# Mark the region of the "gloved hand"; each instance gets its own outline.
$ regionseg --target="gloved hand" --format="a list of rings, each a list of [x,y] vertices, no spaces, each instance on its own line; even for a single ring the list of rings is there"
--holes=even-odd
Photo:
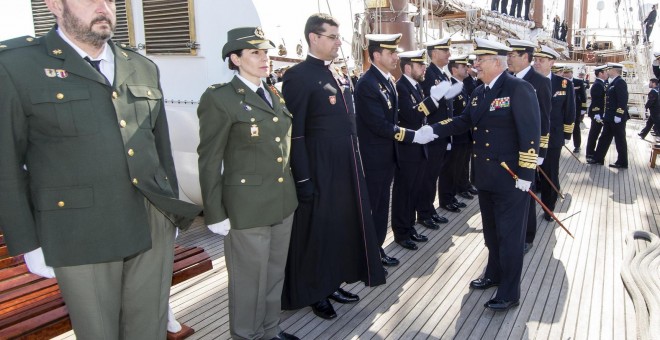
[[[529,190],[531,186],[531,182],[526,180],[518,179],[516,182],[515,187],[525,192],[529,191]]]
[[[314,184],[310,178],[301,182],[296,182],[296,189],[297,197],[299,202],[311,202],[314,196],[315,188]]]
[[[451,82],[447,81],[443,81],[438,84],[431,87],[430,90],[430,95],[434,100],[439,101],[448,91],[451,86]]]
[[[451,143],[448,143],[446,149],[446,151],[451,151],[452,147]]]
[[[602,123],[602,119],[600,115],[599,114],[595,114],[597,115],[594,115],[594,120],[598,123]]]
[[[416,131],[414,136],[413,143],[423,144],[427,144],[428,142],[432,141],[438,137],[438,136],[433,133],[433,129],[428,125],[425,125]]]
[[[617,116],[615,116],[614,119],[614,123],[618,124],[619,123],[623,120],[619,117]]]
[[[53,268],[46,265],[44,256],[41,246],[39,248],[24,254],[24,260],[26,264],[29,271],[34,274],[47,278],[54,278],[55,274]]]
[[[564,141],[564,145],[565,145],[571,140],[569,139],[565,139]]]
[[[586,110],[582,110],[581,112],[581,116],[584,116],[586,114]]]
[[[537,157],[537,165],[539,165],[539,166],[543,164],[544,158],[542,157]]]
[[[211,232],[224,236],[226,236],[227,235],[230,229],[230,224],[228,220],[227,220],[213,224],[207,226]]]
[[[450,86],[447,92],[444,96],[447,99],[451,99],[458,95],[460,93],[461,93],[463,87],[463,83],[462,82],[458,82]]]

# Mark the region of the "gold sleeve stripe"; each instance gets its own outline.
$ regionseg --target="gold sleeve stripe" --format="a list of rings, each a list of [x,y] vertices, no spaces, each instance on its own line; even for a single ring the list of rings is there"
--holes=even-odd
[[[394,135],[394,138],[398,141],[403,141],[405,137],[406,129],[402,128],[399,128],[398,132]]]
[[[438,122],[442,125],[445,125],[449,123],[454,119],[450,118],[447,118],[449,119],[446,119],[442,121]]]
[[[418,106],[417,110],[420,112],[422,112],[426,115],[424,116],[428,116],[430,113],[428,109],[424,103],[420,103]]]
[[[587,102],[583,103],[582,104],[583,109],[584,108],[588,107],[589,106],[585,103]]]
[[[518,164],[519,164],[519,167],[524,168],[531,169],[535,169],[537,165],[536,162],[527,162],[520,160]]]
[[[574,128],[574,123],[573,123],[569,125],[565,124],[564,125],[564,133],[572,133]]]
[[[622,108],[618,108],[616,111],[616,113],[621,114],[625,113],[624,112],[624,111]]]
[[[594,107],[592,110],[592,112],[600,111],[600,108],[598,107]]]
[[[531,169],[535,169],[536,167],[538,155],[534,149],[530,149],[526,152],[519,152],[519,166],[525,168]]]

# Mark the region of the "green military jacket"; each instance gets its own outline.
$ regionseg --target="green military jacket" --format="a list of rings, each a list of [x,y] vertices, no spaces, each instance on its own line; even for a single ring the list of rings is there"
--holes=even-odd
[[[14,255],[42,247],[47,264],[53,266],[67,266],[120,260],[152,247],[145,203],[145,197],[179,227],[187,227],[199,211],[199,207],[178,200],[178,189],[157,66],[145,57],[109,42],[115,56],[115,78],[112,86],[69,45],[63,41],[53,28],[46,36],[39,38],[23,37],[0,43],[0,164],[0,224],[10,251]]]
[[[206,224],[213,224],[229,218],[232,229],[244,229],[275,224],[280,222],[295,211],[297,204],[295,187],[290,168],[291,115],[285,107],[281,95],[264,85],[273,102],[273,109],[242,81],[235,76],[230,83],[210,86],[201,97],[198,110],[200,124],[199,165],[199,175],[202,193]]]

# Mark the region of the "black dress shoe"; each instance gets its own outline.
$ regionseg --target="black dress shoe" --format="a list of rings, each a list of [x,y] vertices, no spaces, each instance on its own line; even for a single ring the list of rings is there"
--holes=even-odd
[[[593,164],[600,165],[604,165],[604,162],[602,161],[598,161],[592,158],[591,159],[587,159],[587,164]]]
[[[551,215],[546,212],[544,212],[544,216],[543,216],[546,221],[553,221],[553,219]]]
[[[337,289],[337,290],[327,297],[337,302],[345,304],[350,303],[355,303],[359,301],[359,296],[346,291],[340,288]]]
[[[609,167],[616,168],[626,169],[629,167],[626,165],[624,165],[616,163],[611,163],[613,164],[609,164]]]
[[[524,245],[524,254],[528,253],[531,249],[533,246],[533,242],[527,243],[527,241]]]
[[[415,232],[410,237],[411,240],[417,242],[426,242],[428,241],[428,237],[424,235],[421,235]]]
[[[384,254],[381,258],[381,261],[384,266],[395,266],[399,264],[400,263],[398,259],[385,255]]]
[[[414,242],[409,239],[405,240],[399,241],[395,241],[396,243],[405,248],[411,250],[417,250],[418,248],[418,246]]]
[[[432,219],[425,219],[427,220],[422,220],[418,221],[418,223],[427,228],[434,230],[437,230],[441,227]]]
[[[487,289],[491,287],[498,286],[500,282],[496,282],[488,278],[481,278],[473,280],[470,284],[470,287],[474,289],[481,289],[479,290]]]
[[[491,299],[484,305],[487,308],[498,311],[504,311],[519,305],[519,300],[512,301]]]
[[[324,319],[328,320],[333,319],[337,317],[337,315],[330,301],[326,298],[315,303],[311,305],[314,314]]]
[[[286,333],[282,331],[275,337],[270,340],[274,340],[279,339],[286,340],[299,340],[299,338],[294,335],[287,333]]]
[[[387,269],[384,267],[383,268],[384,272],[384,276],[387,277],[388,277],[389,273]]]
[[[449,220],[446,218],[442,216],[440,216],[436,214],[435,214],[433,215],[432,216],[432,220],[436,222],[437,223],[448,223]]]
[[[446,205],[441,205],[441,208],[447,210],[451,212],[460,212],[460,209],[456,206],[453,204],[444,204]]]
[[[470,200],[474,198],[474,196],[467,191],[463,192],[461,192],[457,194],[463,198],[468,199],[470,199]]]
[[[456,202],[452,203],[458,208],[463,208],[467,207],[467,204],[462,202]]]
[[[478,190],[473,186],[467,190],[470,194],[475,195],[477,195],[478,194]]]

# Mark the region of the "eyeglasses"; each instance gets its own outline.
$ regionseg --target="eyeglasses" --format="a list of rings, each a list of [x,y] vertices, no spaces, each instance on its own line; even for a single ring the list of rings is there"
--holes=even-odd
[[[341,35],[327,35],[319,33],[314,33],[320,36],[322,36],[330,39],[334,41],[338,41],[341,40]]]

